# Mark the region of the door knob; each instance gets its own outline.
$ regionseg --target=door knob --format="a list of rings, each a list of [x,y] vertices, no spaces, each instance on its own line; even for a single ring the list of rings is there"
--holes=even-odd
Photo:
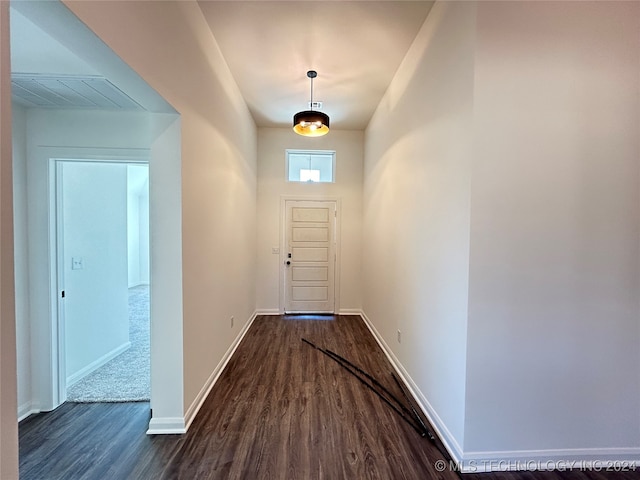
[[[291,261],[287,260],[286,263],[286,264],[288,267],[291,263]]]

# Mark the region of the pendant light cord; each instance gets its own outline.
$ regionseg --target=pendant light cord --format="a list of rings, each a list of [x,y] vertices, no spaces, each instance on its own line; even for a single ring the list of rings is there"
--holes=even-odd
[[[313,111],[313,77],[310,77],[311,84],[310,91],[310,110]]]

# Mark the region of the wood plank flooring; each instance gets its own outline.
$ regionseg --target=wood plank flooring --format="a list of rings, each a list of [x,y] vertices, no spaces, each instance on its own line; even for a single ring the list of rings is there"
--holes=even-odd
[[[303,337],[348,359],[375,377],[399,398],[403,395],[391,376],[391,366],[359,316],[265,316],[257,318],[217,382],[187,434],[173,436],[145,436],[149,416],[148,403],[114,404],[65,404],[54,412],[32,416],[20,424],[20,472],[22,480],[131,479],[197,480],[220,479],[312,479],[455,480],[458,476],[451,471],[437,472],[433,463],[443,457],[430,441],[420,436],[380,399],[331,359],[301,341]],[[637,472],[609,474],[593,472],[518,473],[482,474],[482,480],[582,480],[639,479]],[[475,480],[479,475],[466,474],[464,479]]]

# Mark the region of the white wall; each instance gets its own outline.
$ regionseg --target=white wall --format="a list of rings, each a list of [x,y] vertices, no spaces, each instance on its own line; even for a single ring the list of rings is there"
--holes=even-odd
[[[492,2],[479,4],[475,86],[475,110],[476,120],[471,203],[472,207],[465,452],[542,452],[538,455],[597,455],[602,452],[640,459],[640,339],[638,294],[640,285],[640,5],[636,2]]]
[[[150,119],[147,113],[102,112],[94,111],[65,111],[29,109],[27,113],[27,183],[28,201],[27,218],[16,218],[16,225],[27,224],[28,228],[30,317],[31,351],[19,353],[21,357],[28,356],[31,360],[31,372],[20,371],[19,385],[32,385],[31,398],[20,398],[20,416],[30,411],[49,410],[55,407],[55,385],[51,385],[52,338],[56,338],[50,319],[57,306],[57,299],[51,295],[51,286],[56,277],[50,278],[49,266],[51,250],[48,225],[56,220],[49,208],[50,176],[55,175],[50,169],[50,158],[73,159],[118,158],[122,156],[137,159],[142,155],[147,155],[150,144]]]
[[[466,328],[468,287],[470,148],[469,130],[472,124],[475,21],[475,5],[467,2],[448,2],[435,4],[366,130],[365,153],[363,261],[364,311],[422,394],[440,428],[448,431],[448,439],[454,449],[461,450],[464,438],[464,425],[466,358]],[[402,344],[396,341],[396,330],[402,331]]]
[[[139,212],[139,224],[138,226],[139,250],[140,280],[140,284],[147,285],[150,283],[150,234],[149,211],[149,181],[148,175],[141,194],[138,198]]]
[[[66,49],[55,37],[36,27],[30,19],[15,8],[23,8],[14,2],[11,9],[11,33],[12,71],[22,73],[64,75],[102,75],[99,71]]]
[[[366,131],[364,216],[364,310],[413,381],[436,424],[458,458],[475,461],[475,468],[491,468],[489,460],[640,458],[640,341],[638,293],[640,285],[640,146],[637,135],[640,130],[640,4],[624,2],[443,2],[435,5]],[[404,333],[401,345],[393,338],[398,327]]]
[[[17,104],[12,104],[13,121],[12,125],[13,155],[14,216],[15,221],[14,228],[15,273],[16,317],[16,333],[17,377],[21,379],[30,379],[31,363],[30,354],[31,350],[30,345],[31,339],[29,293],[28,256],[28,235],[26,218],[27,206],[27,155],[26,124],[26,110]],[[31,398],[31,382],[22,380],[18,382],[18,395],[19,405]],[[30,405],[26,405],[27,411]]]
[[[256,175],[256,127],[200,10],[196,2],[68,2],[68,7],[181,114],[181,169],[178,174],[182,180],[181,199],[177,204],[181,209],[182,272],[183,326],[181,335],[184,354],[182,366],[177,360],[168,366],[171,376],[179,366],[184,376],[183,415],[189,419],[240,330],[252,318],[255,302]],[[154,177],[152,164],[151,179],[151,207],[154,202]],[[151,211],[151,224],[157,216],[164,213]],[[234,327],[229,326],[231,315],[237,320]],[[165,388],[169,394],[177,390],[174,386]],[[179,295],[177,291],[167,291],[166,295]],[[154,418],[158,411],[154,403]]]
[[[33,171],[30,164],[29,180],[36,190],[29,200],[29,240],[30,266],[36,275],[29,275],[31,301],[32,339],[32,351],[23,356],[32,358],[31,372],[20,371],[19,385],[32,383],[32,397],[20,402],[19,414],[54,408],[61,400],[64,393],[52,379],[52,373],[57,371],[54,363],[57,332],[48,320],[56,307],[56,295],[49,290],[56,282],[47,273],[50,252],[46,244],[46,223],[55,221],[46,214],[48,181],[47,177],[51,172],[37,168]],[[84,72],[104,74],[150,112],[176,112],[172,108],[102,42],[60,2],[12,2],[16,29],[13,48],[20,50],[32,60],[43,60],[41,51],[28,52],[29,45],[24,44],[21,22],[32,21],[49,35],[72,51],[59,66],[65,72],[78,67]],[[138,120],[125,120],[118,131],[119,117],[112,112],[102,115],[96,114],[85,123],[86,116],[57,117],[59,130],[50,140],[45,136],[37,140],[30,152],[45,162],[52,157],[118,158],[127,157],[149,160],[148,155],[151,137],[149,133],[149,114],[141,113]],[[175,278],[180,278],[180,269],[173,260],[180,257],[181,244],[169,235],[157,235],[153,245],[164,254],[157,257],[156,268],[162,270],[164,264],[170,264],[177,277],[161,277],[154,282],[158,288],[175,292],[182,286]],[[160,161],[154,163],[155,175],[166,191],[179,189],[180,179],[171,168],[171,163],[179,164],[179,156],[169,159],[163,154]],[[175,200],[168,195],[156,195],[156,209],[167,212],[158,224],[171,224],[171,231],[180,231],[180,215],[172,207]],[[172,304],[180,301],[180,295],[164,295],[155,299],[155,319],[171,314],[171,321],[181,323],[181,303],[179,316]],[[163,381],[175,385],[181,384],[182,380],[164,376]],[[14,66],[20,69],[40,68],[29,62]],[[181,388],[168,389],[172,395],[182,398]],[[163,326],[166,322],[158,321],[159,326],[156,335],[164,335]],[[171,130],[172,141],[179,145],[179,134]],[[152,357],[165,354],[152,348]],[[162,402],[158,402],[156,411],[162,412]],[[177,339],[172,330],[167,336]],[[108,137],[115,131],[116,140]],[[18,219],[16,223],[20,225],[26,219]],[[173,147],[169,142],[165,142],[167,149]],[[159,137],[163,132],[153,131]]]
[[[256,293],[256,305],[259,312],[279,312],[280,288],[279,272],[284,262],[282,255],[272,254],[272,247],[279,247],[282,228],[280,207],[281,195],[294,195],[302,197],[323,196],[341,199],[342,216],[340,220],[340,265],[339,276],[338,309],[344,311],[361,309],[361,261],[362,195],[363,132],[333,130],[326,136],[315,138],[301,137],[288,128],[260,128],[258,134],[258,230],[257,241],[258,263]],[[322,183],[315,184],[287,182],[285,149],[335,150],[336,157],[335,183]]]
[[[152,133],[154,140],[151,147],[149,210],[152,242],[150,265],[150,277],[152,281],[150,292],[151,342],[151,399],[152,417],[149,429],[158,432],[163,430],[174,431],[184,429],[183,364],[183,297],[182,284],[181,177],[180,152],[180,144],[181,119],[172,114],[153,116]]]
[[[13,221],[12,154],[11,124],[12,120],[11,109],[10,57],[9,40],[9,2],[1,2],[0,7],[0,219],[0,392],[0,478],[14,480],[18,478],[18,431],[16,413],[17,406],[16,365],[15,292],[14,283]]]
[[[140,225],[139,218],[139,197],[136,191],[131,188],[130,177],[131,179],[130,170],[128,170],[127,199],[127,245],[128,267],[128,287],[133,287],[140,284],[140,246],[139,229]]]
[[[65,343],[67,384],[73,384],[129,346],[129,332],[127,274],[127,165],[80,162],[62,162],[61,180],[62,192],[63,263],[65,299],[64,304]]]
[[[128,286],[132,287],[149,283],[149,196],[148,165],[128,165],[127,170],[127,243],[128,265]]]

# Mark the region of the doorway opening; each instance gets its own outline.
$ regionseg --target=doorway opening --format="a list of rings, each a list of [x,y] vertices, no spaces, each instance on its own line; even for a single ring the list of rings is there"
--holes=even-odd
[[[148,164],[125,160],[53,159],[55,174],[54,186],[55,232],[55,254],[58,300],[58,355],[58,379],[61,401],[96,402],[150,401],[149,240],[149,199]]]
[[[59,346],[62,337],[58,322],[61,294],[58,290],[55,225],[55,209],[50,208],[55,166],[49,159],[97,159],[147,161],[150,169],[150,209],[151,265],[150,294],[152,317],[152,370],[149,433],[179,433],[184,431],[183,408],[182,331],[183,317],[182,298],[181,121],[179,113],[124,62],[61,2],[14,2],[11,6],[11,52],[12,74],[99,76],[110,83],[133,102],[135,108],[77,104],[83,102],[81,96],[67,96],[65,105],[59,108],[24,106],[15,101],[13,110],[14,216],[17,238],[15,255],[16,273],[16,328],[18,420],[23,420],[34,414],[53,410],[66,400],[66,370]],[[50,66],[66,66],[64,71],[52,70]],[[43,56],[43,45],[48,53]]]

